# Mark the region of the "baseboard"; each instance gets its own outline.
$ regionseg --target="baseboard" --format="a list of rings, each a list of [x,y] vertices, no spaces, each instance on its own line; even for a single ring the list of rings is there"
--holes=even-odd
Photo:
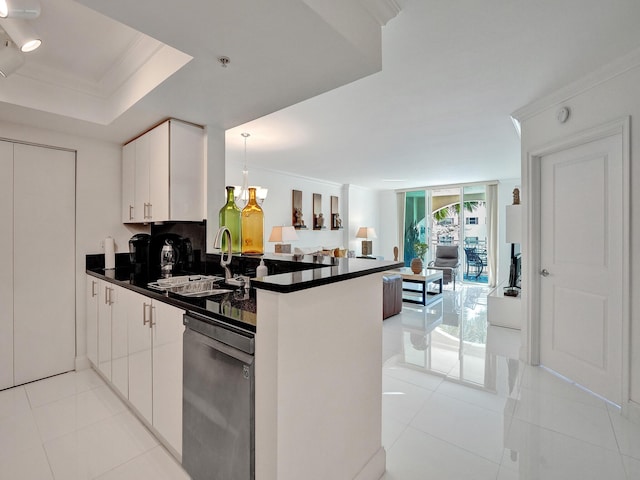
[[[75,370],[77,371],[84,370],[90,368],[91,365],[89,360],[87,356],[83,356],[77,357],[75,359]]]
[[[353,480],[378,480],[385,474],[386,468],[386,452],[383,446],[370,458],[370,459],[360,472],[355,476]]]
[[[636,403],[632,401],[630,401],[622,405],[622,415],[634,423],[640,426],[640,404]]]

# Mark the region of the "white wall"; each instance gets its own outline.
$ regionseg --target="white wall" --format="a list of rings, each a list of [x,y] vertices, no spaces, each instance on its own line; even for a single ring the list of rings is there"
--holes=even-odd
[[[128,252],[128,240],[135,231],[121,224],[121,145],[113,143],[99,141],[6,122],[0,122],[0,136],[7,139],[77,150],[76,205],[76,340],[77,360],[82,361],[86,354],[85,280],[85,255],[89,253],[103,253],[101,242],[107,235],[115,238],[116,252]],[[42,241],[47,242],[47,232],[42,232]]]
[[[348,203],[347,221],[344,228],[347,230],[348,249],[355,251],[356,255],[361,255],[362,251],[362,239],[356,239],[356,233],[360,227],[374,227],[378,238],[372,240],[372,256],[384,256],[386,252],[382,251],[382,243],[383,233],[381,229],[380,219],[379,196],[377,191],[353,185],[345,185],[344,188]]]
[[[398,234],[397,195],[396,190],[385,190],[378,192],[380,230],[378,232],[379,237],[377,242],[380,247],[380,254],[387,260],[393,260],[393,247],[400,247],[400,240]]]
[[[543,105],[535,106],[530,114],[525,113],[522,123],[523,178],[524,206],[528,194],[526,181],[528,173],[523,169],[527,153],[555,141],[627,116],[632,116],[630,137],[631,141],[631,170],[630,181],[631,199],[630,230],[631,260],[630,269],[631,285],[640,285],[640,257],[633,249],[638,244],[637,234],[640,223],[640,195],[634,195],[633,191],[640,191],[640,168],[634,168],[635,157],[640,148],[640,122],[636,121],[640,116],[640,97],[637,92],[640,81],[640,53],[636,53],[634,58],[628,58],[630,69],[619,68],[625,72],[617,75],[609,75],[609,79],[590,87],[583,85],[573,86],[546,99]],[[631,351],[630,384],[629,394],[631,401],[627,406],[640,414],[640,315],[640,295],[631,294],[631,330],[630,347]],[[561,105],[570,107],[571,115],[568,122],[561,124],[556,120],[556,113]]]

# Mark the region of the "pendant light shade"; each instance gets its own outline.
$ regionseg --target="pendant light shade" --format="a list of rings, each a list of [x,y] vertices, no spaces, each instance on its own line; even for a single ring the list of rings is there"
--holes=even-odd
[[[11,18],[0,19],[0,25],[22,52],[27,53],[36,50],[42,43],[40,38],[31,25],[24,20]]]
[[[15,18],[32,19],[36,18],[40,15],[41,9],[40,4],[38,0],[0,0],[0,18]]]
[[[24,64],[24,56],[12,42],[4,41],[0,51],[0,76],[7,77],[14,72]]]

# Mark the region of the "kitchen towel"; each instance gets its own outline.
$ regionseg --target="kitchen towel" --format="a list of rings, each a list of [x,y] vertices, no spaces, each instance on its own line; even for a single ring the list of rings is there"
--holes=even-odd
[[[107,237],[104,242],[105,258],[105,269],[115,269],[115,250],[114,239],[111,237]]]

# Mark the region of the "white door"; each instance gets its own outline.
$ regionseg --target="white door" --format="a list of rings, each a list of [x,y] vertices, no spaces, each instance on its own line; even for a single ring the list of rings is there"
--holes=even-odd
[[[611,401],[620,404],[622,388],[622,318],[623,184],[622,135],[615,135],[541,157],[541,251],[540,304],[541,363]]]
[[[75,369],[75,154],[72,152],[20,144],[14,144],[14,364],[15,384],[21,384]]]
[[[14,385],[13,368],[13,340],[14,336],[13,325],[13,143],[0,141],[0,226],[0,250],[4,257],[0,271],[0,390],[10,387]]]

